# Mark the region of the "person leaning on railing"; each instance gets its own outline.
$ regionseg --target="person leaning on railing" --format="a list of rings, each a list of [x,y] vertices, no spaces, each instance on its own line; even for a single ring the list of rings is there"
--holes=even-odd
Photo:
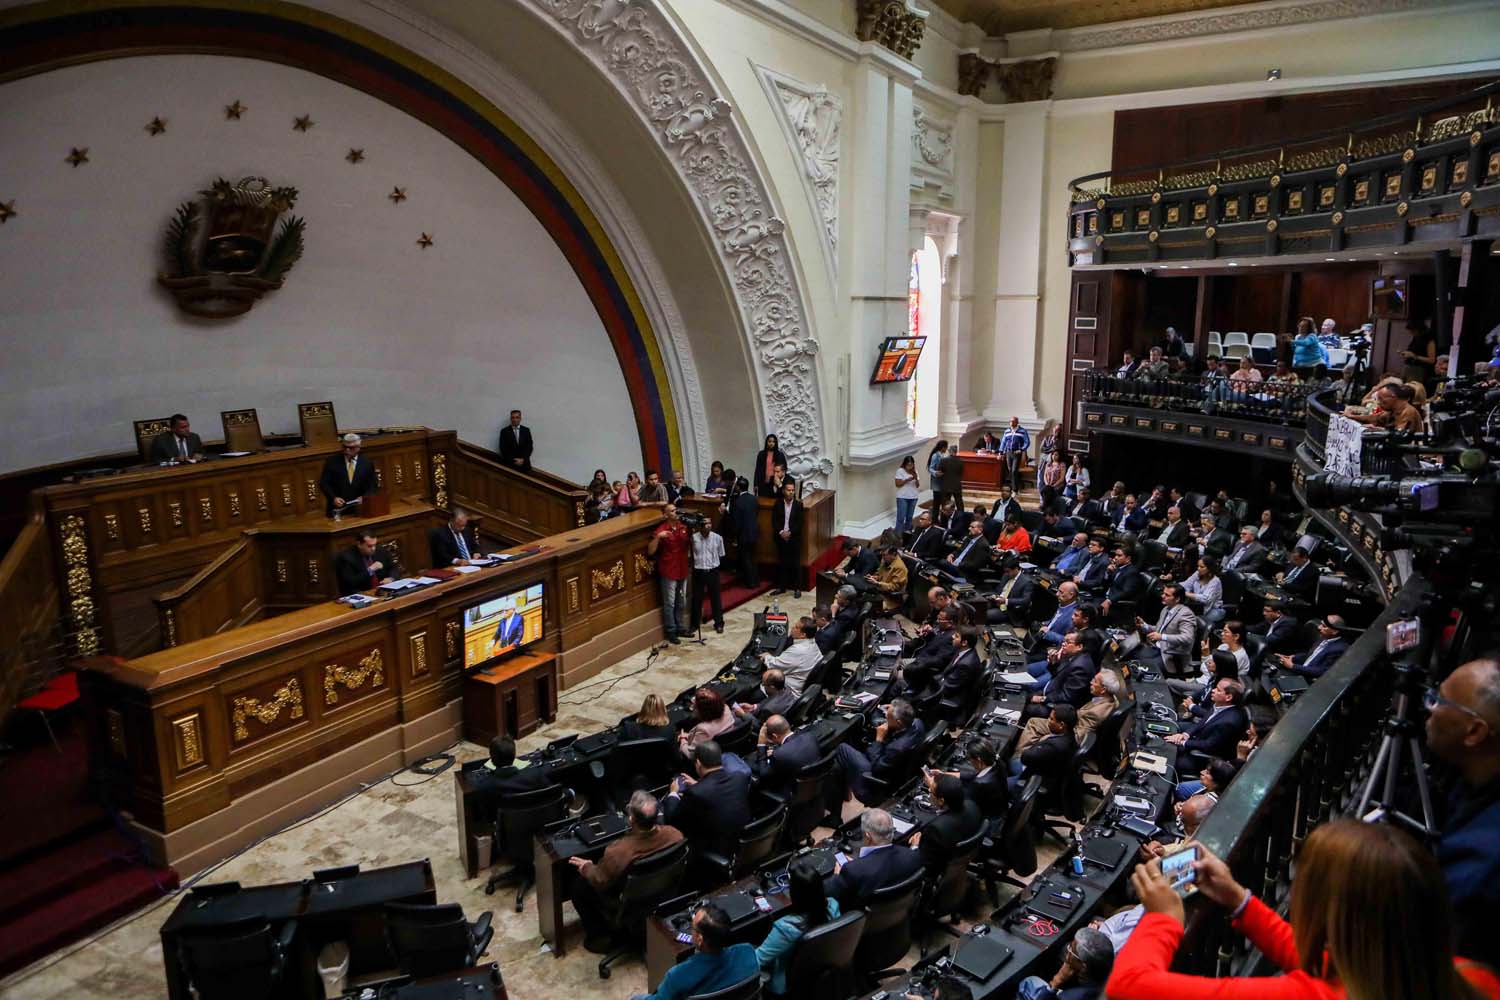
[[[1113,1000],[1198,1000],[1280,1000],[1352,997],[1361,1000],[1464,1000],[1500,997],[1500,978],[1486,968],[1453,956],[1450,908],[1442,875],[1435,860],[1409,835],[1391,826],[1339,819],[1315,828],[1298,854],[1288,922],[1237,882],[1226,864],[1199,845],[1200,859],[1193,864],[1199,894],[1229,911],[1235,928],[1286,974],[1275,977],[1215,978],[1170,972],[1169,968],[1184,932],[1184,904],[1155,861],[1137,867],[1130,880],[1146,912],[1119,953],[1105,992]]]

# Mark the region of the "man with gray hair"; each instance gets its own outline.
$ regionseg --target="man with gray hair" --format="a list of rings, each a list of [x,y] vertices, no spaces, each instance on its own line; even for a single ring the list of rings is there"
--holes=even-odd
[[[902,882],[922,869],[921,859],[917,852],[903,846],[893,846],[894,825],[890,814],[880,809],[868,809],[861,816],[863,841],[858,856],[835,868],[835,872],[825,881],[825,890],[829,896],[837,899],[843,911],[862,906],[879,890]]]
[[[655,796],[643,790],[636,790],[625,808],[630,828],[623,836],[611,843],[597,863],[576,856],[568,859],[576,874],[571,891],[571,897],[585,928],[585,946],[590,952],[607,953],[610,949],[608,911],[611,907],[604,900],[623,878],[626,869],[632,861],[680,842],[684,835],[672,826],[658,823],[659,803]]]
[[[905,780],[915,768],[927,736],[924,723],[916,718],[912,703],[902,698],[896,698],[884,707],[887,718],[876,727],[875,735],[866,752],[862,752],[845,742],[835,749],[835,760],[845,779],[845,786],[862,802],[880,801],[888,789]],[[869,777],[881,782],[887,787],[872,786],[868,781]]]
[[[376,472],[370,460],[360,454],[362,443],[359,435],[350,432],[341,438],[341,453],[331,455],[326,459],[320,476],[319,485],[325,499],[326,516],[332,517],[334,512],[358,503],[365,497],[376,492],[378,488]]]
[[[477,538],[469,530],[469,514],[461,508],[453,507],[449,521],[446,525],[431,529],[428,536],[431,559],[433,568],[446,568],[452,566],[467,566],[478,550]]]
[[[1115,948],[1106,934],[1092,927],[1083,927],[1078,930],[1065,950],[1061,966],[1049,982],[1037,976],[1026,977],[1019,985],[1016,1000],[1092,1000],[1103,995],[1103,990],[1112,969],[1115,953]]]
[[[1078,709],[1074,731],[1075,741],[1081,742],[1084,736],[1098,727],[1100,723],[1118,708],[1125,687],[1120,677],[1113,669],[1101,669],[1092,677],[1089,690],[1092,698]],[[1048,720],[1044,718],[1030,718],[1020,734],[1014,753],[1017,757],[1035,743],[1049,736]]]

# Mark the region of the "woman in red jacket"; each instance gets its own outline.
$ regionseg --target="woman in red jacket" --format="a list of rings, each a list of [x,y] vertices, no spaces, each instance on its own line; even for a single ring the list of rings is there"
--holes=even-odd
[[[1235,881],[1227,866],[1199,845],[1200,860],[1194,863],[1198,892],[1229,910],[1235,927],[1287,974],[1273,978],[1208,978],[1167,971],[1183,935],[1183,900],[1161,874],[1159,860],[1137,867],[1130,880],[1147,912],[1117,957],[1105,993],[1113,1000],[1242,1000],[1319,1000],[1348,997],[1360,1000],[1470,1000],[1500,997],[1500,981],[1487,968],[1453,958],[1451,919],[1445,884],[1436,861],[1410,836],[1392,827],[1342,818],[1315,828],[1299,854],[1288,923]]]

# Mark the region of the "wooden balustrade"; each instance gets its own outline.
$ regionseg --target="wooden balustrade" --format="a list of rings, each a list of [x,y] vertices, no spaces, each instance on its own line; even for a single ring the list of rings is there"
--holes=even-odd
[[[505,467],[496,453],[467,443],[459,443],[448,469],[452,503],[483,515],[497,533],[518,541],[531,540],[583,525],[586,491],[561,477],[535,469],[525,472]]]
[[[59,591],[51,540],[46,528],[44,509],[37,497],[28,503],[24,524],[0,564],[0,634],[6,638],[0,646],[0,718],[4,718],[16,701],[60,665]],[[78,606],[80,614],[91,612],[91,608]]]

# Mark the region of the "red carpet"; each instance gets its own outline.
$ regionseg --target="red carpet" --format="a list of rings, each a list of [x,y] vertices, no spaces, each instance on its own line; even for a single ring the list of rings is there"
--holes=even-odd
[[[0,828],[6,831],[0,843],[0,976],[7,975],[145,905],[178,885],[175,871],[147,866],[137,845],[115,825],[107,812],[88,793],[86,744],[81,736],[71,734],[65,721],[60,727],[61,754],[47,740],[0,758]]]

